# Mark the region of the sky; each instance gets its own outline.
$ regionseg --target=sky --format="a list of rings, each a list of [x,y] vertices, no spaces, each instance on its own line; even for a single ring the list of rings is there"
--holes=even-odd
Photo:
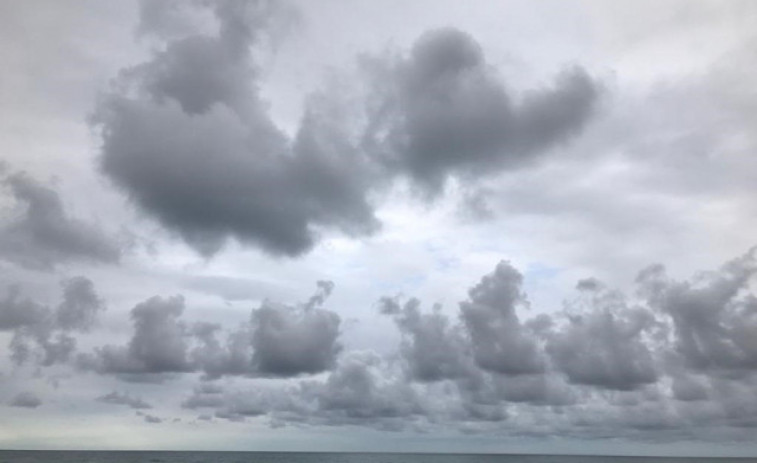
[[[757,238],[757,131],[757,4],[749,1],[454,1],[450,0],[192,1],[0,0],[0,429],[0,448],[586,453],[590,454],[757,456]]]

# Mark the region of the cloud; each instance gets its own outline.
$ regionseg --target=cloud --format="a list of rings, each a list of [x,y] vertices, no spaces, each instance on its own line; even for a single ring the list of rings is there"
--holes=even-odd
[[[659,375],[653,353],[646,338],[656,328],[656,321],[650,310],[639,307],[629,307],[621,294],[600,289],[598,281],[592,279],[579,281],[578,289],[588,293],[587,308],[576,314],[568,314],[565,324],[550,334],[546,348],[557,369],[565,374],[571,383],[589,385],[616,390],[630,390],[657,382]]]
[[[293,307],[266,302],[252,312],[251,318],[253,355],[252,359],[253,367],[260,375],[288,376],[317,373],[330,369],[334,364],[341,347],[337,341],[341,319],[336,313],[318,308],[330,293],[333,287],[332,282],[318,282],[319,290],[304,307]]]
[[[417,40],[408,57],[390,63],[372,62],[377,83],[376,91],[384,96],[371,122],[373,129],[366,134],[372,150],[376,150],[390,168],[409,176],[431,194],[438,193],[448,176],[464,176],[468,178],[523,165],[580,131],[590,118],[597,104],[600,93],[599,86],[580,67],[567,70],[557,78],[551,88],[533,90],[519,97],[508,90],[486,60],[480,45],[469,35],[452,27],[428,31]]]
[[[56,325],[65,330],[69,330],[88,331],[95,324],[98,314],[105,309],[103,302],[96,293],[92,281],[83,277],[76,277],[63,281],[63,300],[58,307],[55,315],[56,319]]]
[[[752,374],[757,368],[757,340],[754,335],[757,325],[757,298],[749,292],[749,284],[757,269],[757,250],[753,249],[744,255],[726,264],[718,271],[702,273],[693,281],[677,282],[666,276],[664,267],[658,265],[647,268],[639,274],[638,281],[647,297],[649,305],[672,318],[675,337],[675,350],[685,364],[693,370],[727,376],[734,375],[739,376]]]
[[[226,344],[222,344],[217,338],[217,333],[222,331],[220,325],[204,322],[197,322],[192,329],[192,334],[197,342],[190,354],[194,365],[203,371],[206,379],[216,379],[226,375],[250,375],[254,373],[252,366],[252,346],[250,326],[247,322],[239,328],[226,334]]]
[[[134,332],[128,346],[107,345],[96,350],[94,354],[84,354],[79,357],[79,364],[86,369],[93,369],[101,373],[117,374],[136,380],[145,380],[167,373],[176,373],[193,371],[187,352],[187,336],[185,324],[179,319],[184,310],[184,299],[179,296],[164,298],[155,296],[135,306],[131,311],[131,319],[134,326]]]
[[[111,392],[111,393],[98,397],[97,400],[104,403],[119,405],[126,405],[133,409],[150,409],[152,406],[140,398],[132,396],[127,393],[122,393],[115,391]]]
[[[28,298],[21,295],[21,289],[15,285],[9,288],[4,299],[0,300],[0,331],[10,331],[12,335],[9,346],[12,360],[19,365],[33,361],[45,366],[67,362],[76,349],[76,339],[69,333],[86,331],[96,323],[97,315],[104,307],[95,291],[93,283],[85,277],[75,277],[62,281],[63,299],[55,311]]]
[[[0,303],[0,330],[11,330],[23,327],[29,327],[45,323],[49,315],[49,309],[27,298],[22,298],[20,294],[20,288],[16,286],[8,289],[4,298]]]
[[[323,233],[338,232],[355,238],[376,233],[382,226],[375,213],[385,189],[399,177],[408,176],[430,192],[439,190],[448,176],[480,174],[522,165],[579,132],[591,116],[600,94],[599,85],[578,67],[560,75],[551,88],[532,90],[519,96],[509,93],[486,61],[478,44],[465,33],[450,28],[428,32],[419,39],[406,59],[367,58],[368,80],[379,82],[366,99],[346,103],[339,90],[314,92],[306,98],[301,120],[291,136],[276,127],[258,90],[261,71],[254,57],[261,52],[286,9],[255,4],[237,5],[226,2],[208,2],[204,11],[212,16],[218,31],[184,35],[165,31],[186,20],[186,8],[142,6],[143,27],[158,34],[165,43],[148,62],[123,70],[109,94],[100,100],[93,122],[102,133],[101,170],[145,212],[206,257],[217,253],[229,238],[279,256],[298,256],[313,248]]]
[[[400,377],[387,375],[387,369],[380,359],[370,355],[357,354],[343,357],[337,367],[322,384],[312,383],[306,386],[307,393],[315,395],[317,402],[316,420],[321,424],[340,425],[359,423],[367,423],[378,428],[396,421],[395,426],[405,427],[402,422],[424,414],[420,404],[421,400],[413,389]]]
[[[94,225],[69,217],[58,194],[52,189],[42,185],[24,173],[16,173],[6,177],[2,182],[11,192],[17,203],[26,207],[20,211],[15,219],[0,225],[0,258],[33,269],[51,270],[56,264],[79,260],[107,263],[117,262],[121,254],[120,246]]]
[[[138,410],[134,413],[138,416],[141,416],[146,423],[153,424],[158,424],[163,422],[163,419],[159,417],[148,414],[145,413]]]
[[[224,376],[287,377],[320,373],[332,368],[341,349],[338,339],[341,320],[337,314],[321,307],[333,288],[333,283],[319,280],[317,292],[304,304],[290,305],[267,301],[251,311],[250,320],[233,330],[224,330],[221,325],[205,321],[189,324],[182,319],[185,303],[182,296],[166,298],[155,296],[135,306],[130,312],[134,331],[127,345],[107,345],[97,348],[91,353],[80,354],[77,359],[78,367],[103,374],[113,374],[130,381],[160,382],[172,375],[201,371],[206,379],[216,379]],[[218,339],[225,335],[225,343]]]
[[[516,313],[516,306],[526,304],[525,294],[521,291],[522,275],[507,262],[502,261],[498,264],[494,272],[483,277],[479,283],[469,290],[469,300],[460,303],[461,316],[470,335],[474,358],[478,366],[485,370],[508,375],[533,374],[543,372],[545,367],[543,359],[534,340],[524,328]]]
[[[102,171],[126,192],[137,205],[205,256],[217,252],[229,236],[275,255],[297,256],[310,249],[316,242],[319,228],[333,229],[352,235],[366,235],[379,227],[366,195],[368,178],[363,163],[320,107],[309,106],[295,137],[291,140],[272,123],[257,90],[258,71],[248,52],[267,31],[266,25],[274,12],[251,3],[243,5],[217,1],[213,9],[219,28],[218,35],[194,35],[170,42],[147,63],[124,71],[122,87],[133,88],[133,92],[114,93],[103,99],[94,118],[103,130]]]
[[[109,345],[79,356],[79,365],[97,373],[115,375],[124,380],[158,382],[171,376],[197,379],[199,373],[202,380],[181,402],[182,408],[229,421],[261,420],[272,426],[361,426],[385,430],[415,430],[456,429],[469,433],[507,432],[532,436],[663,438],[707,439],[716,430],[731,439],[744,440],[757,423],[754,391],[757,381],[750,351],[755,311],[750,287],[756,266],[753,250],[717,269],[680,282],[668,277],[658,264],[639,272],[636,290],[625,294],[607,287],[594,277],[578,281],[576,298],[568,299],[562,312],[527,317],[523,310],[529,306],[521,273],[505,260],[473,285],[453,316],[438,304],[424,313],[420,299],[391,297],[379,300],[378,311],[393,320],[401,336],[396,350],[382,354],[344,349],[339,341],[341,317],[323,307],[335,284],[319,280],[315,294],[298,305],[266,301],[251,311],[249,320],[232,330],[207,320],[190,323],[184,320],[184,300],[180,297],[148,299],[131,309],[134,332],[126,346]],[[84,278],[65,281],[61,306],[84,301],[88,310],[64,312],[88,315],[56,326],[58,312],[13,294],[6,298],[0,318],[6,330],[23,330],[18,339],[27,340],[40,367],[66,361],[49,359],[66,349],[65,335],[90,329],[89,316],[99,314],[101,301]],[[148,405],[143,399],[113,391],[97,400],[139,409]],[[21,351],[13,337],[11,352]],[[177,388],[186,381],[174,381]]]
[[[30,392],[22,392],[17,394],[9,404],[14,407],[27,408],[35,408],[39,407],[42,403],[40,399],[34,393]]]
[[[465,349],[460,328],[451,325],[449,319],[441,311],[441,307],[436,305],[432,313],[421,313],[420,308],[420,300],[413,298],[401,305],[397,299],[383,298],[380,302],[380,309],[382,313],[393,316],[397,325],[403,336],[401,349],[412,379],[424,382],[429,382],[456,378],[465,373]]]

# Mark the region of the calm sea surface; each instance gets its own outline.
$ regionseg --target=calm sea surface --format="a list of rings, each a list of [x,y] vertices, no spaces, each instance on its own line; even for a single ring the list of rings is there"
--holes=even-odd
[[[738,463],[751,461],[748,459],[712,458],[645,458],[634,457],[513,455],[461,455],[439,454],[372,454],[350,453],[297,453],[253,452],[159,452],[147,451],[143,452],[53,451],[0,451],[0,463],[46,463],[50,462],[75,463],[685,463],[689,462],[702,463]]]

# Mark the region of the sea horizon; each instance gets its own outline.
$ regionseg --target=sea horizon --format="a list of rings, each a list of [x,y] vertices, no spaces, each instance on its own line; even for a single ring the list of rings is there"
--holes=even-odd
[[[696,455],[670,455],[607,453],[551,453],[529,452],[498,452],[414,451],[366,451],[344,450],[229,450],[187,449],[47,449],[36,449],[0,449],[0,457],[5,453],[115,453],[147,454],[151,453],[168,454],[194,453],[215,454],[260,454],[335,455],[396,455],[419,456],[451,456],[513,457],[598,458],[637,459],[698,460],[757,460],[757,456]]]

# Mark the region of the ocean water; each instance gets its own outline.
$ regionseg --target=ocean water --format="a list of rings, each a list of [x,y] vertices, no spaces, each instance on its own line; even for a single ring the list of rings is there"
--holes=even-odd
[[[750,461],[749,459],[715,458],[676,458],[642,457],[576,456],[534,455],[432,454],[366,453],[301,453],[279,452],[207,452],[103,451],[0,451],[0,463],[202,463],[739,463]]]

